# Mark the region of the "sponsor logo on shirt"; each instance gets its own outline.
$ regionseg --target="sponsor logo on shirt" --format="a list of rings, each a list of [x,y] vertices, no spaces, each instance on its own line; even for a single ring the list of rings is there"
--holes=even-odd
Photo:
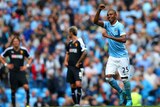
[[[24,57],[21,55],[17,55],[13,54],[12,56],[11,54],[11,58],[16,59],[22,59]]]
[[[73,53],[77,53],[77,49],[69,49],[69,52]]]

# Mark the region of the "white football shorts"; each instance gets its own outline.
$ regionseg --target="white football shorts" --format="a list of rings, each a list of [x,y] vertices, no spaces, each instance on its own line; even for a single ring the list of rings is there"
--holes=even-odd
[[[105,75],[110,74],[111,74],[115,75],[117,71],[118,71],[118,72],[121,78],[122,77],[129,77],[129,58],[128,57],[118,58],[112,57],[110,55],[108,61],[106,65]]]

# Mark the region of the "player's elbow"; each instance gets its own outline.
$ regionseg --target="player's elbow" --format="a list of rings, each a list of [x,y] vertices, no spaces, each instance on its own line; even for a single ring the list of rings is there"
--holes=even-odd
[[[98,21],[94,20],[93,23],[97,25],[98,23]]]
[[[126,39],[124,39],[123,41],[122,39],[122,43],[126,43]]]
[[[126,43],[127,40],[125,36],[124,35],[121,39],[122,44],[123,43]]]
[[[85,50],[84,53],[85,56],[87,56],[87,50]]]
[[[94,19],[93,22],[93,23],[97,25],[98,23],[98,19]]]

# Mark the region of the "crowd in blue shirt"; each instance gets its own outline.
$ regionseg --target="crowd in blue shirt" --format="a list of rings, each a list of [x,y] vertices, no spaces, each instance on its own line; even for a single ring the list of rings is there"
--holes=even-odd
[[[93,24],[93,19],[99,3],[106,4],[106,8],[101,12],[100,17],[102,20],[106,20],[107,11],[110,7],[118,11],[118,21],[124,24],[127,37],[126,47],[129,53],[130,61],[132,70],[131,84],[132,93],[137,92],[141,97],[140,105],[160,105],[160,2],[157,0],[0,0],[0,53],[8,46],[13,36],[12,33],[19,33],[22,41],[22,45],[26,46],[34,60],[30,69],[27,70],[30,89],[30,106],[33,107],[39,104],[43,106],[68,106],[73,105],[70,87],[66,81],[66,73],[67,69],[63,64],[65,53],[65,44],[67,40],[67,31],[70,26],[74,25],[78,27],[78,37],[81,37],[86,45],[88,50],[88,56],[84,62],[84,74],[82,84],[83,93],[80,105],[102,106],[109,105],[118,105],[119,103],[118,93],[113,89],[110,86],[104,79],[104,72],[107,60],[108,60],[108,43],[107,39],[102,37],[102,30],[104,29]],[[1,64],[0,77],[1,78],[0,85],[0,106],[7,107],[11,104],[11,92],[7,78],[8,72]],[[20,87],[16,94],[16,98],[17,104],[21,107],[23,107],[25,102],[25,91]],[[118,81],[119,85],[123,87],[122,83]],[[119,79],[121,78],[117,77],[115,78]]]

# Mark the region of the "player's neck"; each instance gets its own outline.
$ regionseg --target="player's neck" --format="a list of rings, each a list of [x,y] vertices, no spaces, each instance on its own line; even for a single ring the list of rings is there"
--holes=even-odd
[[[17,51],[19,50],[19,47],[14,47],[14,50]]]
[[[78,37],[74,36],[72,39],[73,43],[76,41],[77,41]]]
[[[112,25],[114,25],[117,21],[118,20],[114,20],[111,24]]]

